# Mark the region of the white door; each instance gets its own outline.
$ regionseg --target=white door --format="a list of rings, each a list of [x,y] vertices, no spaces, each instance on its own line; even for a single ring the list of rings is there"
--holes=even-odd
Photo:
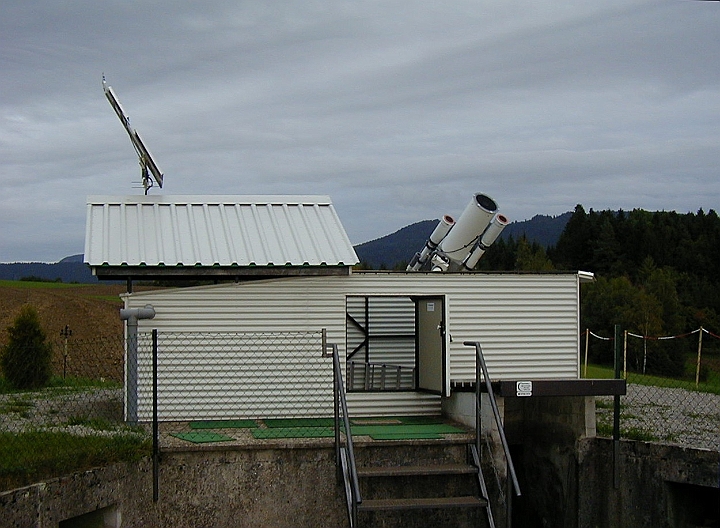
[[[421,297],[416,299],[416,319],[417,361],[416,365],[417,371],[417,386],[419,390],[440,394],[445,394],[446,378],[446,336],[445,303],[443,297]]]

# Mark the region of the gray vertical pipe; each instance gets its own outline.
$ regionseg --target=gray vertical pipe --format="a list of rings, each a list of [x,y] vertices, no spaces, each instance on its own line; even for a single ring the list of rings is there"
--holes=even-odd
[[[149,304],[143,308],[123,309],[120,310],[120,318],[127,322],[126,393],[126,421],[132,424],[137,423],[138,419],[137,398],[138,400],[138,321],[142,319],[153,319],[155,316],[155,309]]]
[[[152,329],[152,357],[153,379],[153,502],[157,502],[159,498],[159,463],[160,459],[159,442],[158,405],[158,397],[157,399],[158,387],[158,329]]]

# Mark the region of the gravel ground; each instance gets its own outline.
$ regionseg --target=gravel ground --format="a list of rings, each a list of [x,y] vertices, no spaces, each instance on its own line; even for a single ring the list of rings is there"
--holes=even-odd
[[[635,438],[641,435],[643,439],[688,447],[720,451],[720,395],[691,391],[679,388],[666,388],[632,384],[628,384],[627,395],[621,397],[621,429],[624,437]],[[117,424],[117,429],[123,429],[122,418],[122,389],[103,389],[99,390],[73,391],[52,390],[35,393],[25,393],[0,395],[0,431],[17,432],[30,429],[56,430],[60,428],[71,430],[76,434],[98,434],[96,424],[102,424],[102,429],[107,430],[109,424]],[[598,425],[612,426],[612,397],[599,397],[596,405]]]
[[[720,451],[720,395],[691,391],[680,388],[668,388],[631,384],[627,385],[627,395],[621,397],[621,414],[620,425],[624,437],[628,436],[627,431],[641,432],[651,437],[653,441],[678,445],[685,447]],[[612,407],[612,397],[598,398],[597,413],[598,424],[612,425],[613,412]]]
[[[114,424],[120,429],[124,428],[122,421],[123,412],[122,389],[61,390],[56,388],[43,391],[0,395],[0,432],[18,432],[30,430],[62,430],[81,435],[98,433],[98,425],[102,425],[101,429],[112,429]],[[90,427],[93,423],[97,427]]]

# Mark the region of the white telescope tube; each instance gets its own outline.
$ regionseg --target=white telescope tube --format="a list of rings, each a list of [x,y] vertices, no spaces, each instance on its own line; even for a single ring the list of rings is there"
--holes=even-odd
[[[466,269],[471,270],[476,266],[479,260],[485,252],[496,240],[504,228],[508,225],[509,221],[504,215],[498,213],[493,218],[491,222],[483,233],[479,241],[475,247],[467,257],[463,263],[463,265]]]
[[[438,224],[432,232],[423,249],[420,253],[416,253],[413,259],[406,269],[408,271],[417,271],[421,269],[426,262],[428,258],[437,248],[440,243],[451,229],[456,221],[449,215],[444,215],[440,220]]]
[[[455,222],[452,216],[448,215],[444,215],[430,236],[429,240],[436,246],[442,241],[453,226]]]
[[[498,209],[496,202],[490,197],[481,193],[476,193],[454,226],[442,241],[440,248],[445,255],[452,260],[460,263],[464,261],[475,245],[478,238],[485,230]]]
[[[486,248],[493,244],[505,227],[509,224],[509,220],[502,214],[498,213],[493,218],[491,222],[481,237],[480,244],[485,246]]]
[[[444,215],[430,236],[430,237],[420,255],[419,262],[424,263],[428,255],[437,248],[441,241],[444,239],[455,223],[453,218],[448,215]]]

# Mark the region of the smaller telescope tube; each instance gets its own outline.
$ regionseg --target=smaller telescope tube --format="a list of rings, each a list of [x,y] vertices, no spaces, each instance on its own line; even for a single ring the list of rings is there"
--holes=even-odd
[[[496,240],[504,228],[508,225],[509,221],[504,215],[497,213],[483,233],[475,247],[466,258],[463,263],[463,267],[469,270],[474,269],[478,262],[485,252]]]
[[[509,224],[509,220],[503,214],[497,213],[494,217],[491,222],[482,235],[480,242],[481,245],[488,247],[493,244],[505,227]]]
[[[442,241],[453,226],[455,222],[452,216],[448,215],[444,215],[430,236],[429,241],[433,243],[436,247]]]
[[[417,271],[422,268],[428,258],[437,248],[440,243],[447,235],[454,225],[455,223],[454,219],[449,215],[444,215],[440,220],[438,224],[432,232],[423,249],[420,253],[416,253],[411,262],[406,269],[408,271]]]

